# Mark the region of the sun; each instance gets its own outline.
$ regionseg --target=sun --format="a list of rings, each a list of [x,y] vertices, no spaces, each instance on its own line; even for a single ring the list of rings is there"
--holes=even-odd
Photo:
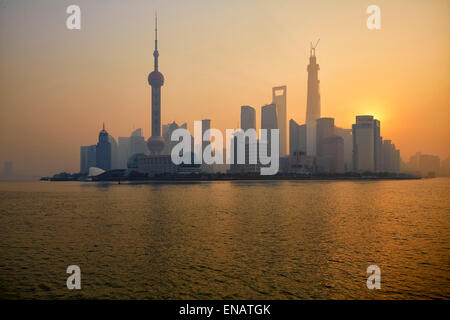
[[[382,103],[378,101],[365,101],[365,102],[361,104],[359,110],[358,115],[372,115],[373,117],[381,122],[388,119],[389,117],[389,109],[386,103]]]

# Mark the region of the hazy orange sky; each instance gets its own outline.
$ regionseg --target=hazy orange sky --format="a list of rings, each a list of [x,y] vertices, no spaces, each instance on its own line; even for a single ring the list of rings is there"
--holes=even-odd
[[[382,137],[393,141],[401,151],[402,159],[407,161],[415,151],[440,155],[442,160],[450,155],[450,96],[449,92],[450,66],[450,0],[355,0],[267,1],[263,0],[189,1],[108,0],[34,1],[11,0],[0,2],[0,164],[11,159],[17,172],[42,175],[64,171],[79,171],[79,146],[96,143],[103,120],[109,133],[115,137],[129,136],[133,128],[143,127],[146,139],[150,132],[150,90],[146,78],[153,68],[154,12],[158,9],[160,68],[166,79],[162,92],[162,122],[187,122],[189,130],[193,128],[193,120],[212,119],[212,127],[222,129],[238,127],[241,104],[256,107],[259,126],[261,105],[271,102],[272,86],[287,85],[287,115],[300,123],[304,123],[306,108],[306,80],[310,41],[321,38],[317,51],[321,84],[322,116],[334,117],[337,125],[350,128],[357,114],[372,114],[381,120]],[[67,30],[66,25],[66,7],[72,4],[81,6],[82,30]],[[368,31],[366,8],[374,3],[381,8],[381,30]]]

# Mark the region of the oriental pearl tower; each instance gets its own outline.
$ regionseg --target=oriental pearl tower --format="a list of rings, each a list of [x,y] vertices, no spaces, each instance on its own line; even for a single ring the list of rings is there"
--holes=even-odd
[[[148,78],[148,82],[152,89],[151,104],[152,130],[152,134],[147,143],[148,148],[151,154],[156,155],[161,153],[165,147],[165,143],[164,139],[161,135],[161,88],[164,83],[164,77],[158,70],[158,59],[159,55],[157,47],[157,17],[155,14],[155,48],[153,53],[154,59],[154,70],[149,74]]]

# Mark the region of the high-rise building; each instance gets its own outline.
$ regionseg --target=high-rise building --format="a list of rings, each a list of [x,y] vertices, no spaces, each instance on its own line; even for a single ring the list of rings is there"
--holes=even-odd
[[[125,169],[127,165],[127,162],[131,155],[130,144],[130,137],[118,137],[118,148],[119,164],[119,168],[121,169]]]
[[[211,137],[210,133],[211,125],[211,120],[209,119],[203,119],[202,122],[202,149],[201,151],[203,155],[206,148],[206,147],[210,145],[211,143]],[[201,166],[201,171],[207,173],[213,173],[214,167],[213,169],[213,165],[208,165],[210,164],[203,163]],[[214,154],[214,150],[211,150],[211,153]]]
[[[118,149],[118,145],[115,139],[112,135],[108,135],[108,138],[111,145],[111,169],[119,169]]]
[[[256,113],[254,108],[250,106],[241,106],[241,126],[242,130],[246,131],[249,129],[255,129],[256,131]]]
[[[334,173],[345,173],[344,154],[344,141],[342,137],[337,135],[333,135],[322,139],[320,146],[321,150],[321,155],[316,157],[317,161],[317,172]]]
[[[392,142],[391,140],[384,140],[382,145],[383,165],[383,171],[386,172],[394,172],[394,168],[395,166],[394,162],[395,146]]]
[[[401,162],[400,151],[399,149],[395,149],[394,152],[394,173],[400,173],[401,169]],[[438,169],[439,171],[439,168]]]
[[[270,104],[263,106],[261,109],[261,129],[266,129],[267,131],[267,141],[264,141],[260,136],[261,143],[266,144],[267,144],[267,149],[268,155],[271,155],[271,145],[272,147],[271,138],[271,130],[274,129],[278,129],[278,120],[277,109],[275,104]]]
[[[279,131],[280,147],[280,157],[284,157],[287,153],[287,86],[279,86],[272,88],[272,102],[276,105],[277,111],[277,122]]]
[[[423,154],[418,151],[415,155],[411,156],[408,166],[411,171],[419,173],[420,175],[424,177],[437,175],[440,171],[440,157],[435,155]]]
[[[178,144],[178,141],[172,141],[171,139],[172,133],[176,130],[180,128],[187,129],[187,123],[183,123],[182,125],[178,125],[174,120],[173,122],[165,125],[163,125],[163,132],[162,134],[165,141],[165,148],[163,152],[163,154],[167,155],[171,155],[172,148],[177,144]],[[193,146],[191,146],[191,147],[193,151]]]
[[[356,116],[356,123],[352,125],[353,145],[353,170],[358,172],[362,172],[366,171],[373,172],[375,171],[375,147],[374,143],[376,139],[375,138],[375,126],[373,116]]]
[[[104,123],[103,125],[103,129],[100,131],[99,136],[98,142],[96,146],[96,167],[100,168],[104,170],[110,170],[111,168],[111,143],[109,137],[109,135],[105,129]]]
[[[345,171],[344,160],[344,141],[342,137],[335,134],[334,118],[318,118],[316,125],[316,155],[317,171],[323,173],[342,173]]]
[[[376,119],[373,120],[374,132],[374,171],[379,172],[383,171],[382,146],[382,140],[380,128],[380,121]]]
[[[134,155],[138,154],[142,154],[146,155],[149,153],[147,145],[144,138],[142,134],[142,129],[138,128],[131,133],[130,137],[118,137],[118,168],[123,169],[127,168],[127,164],[129,159]]]
[[[257,163],[259,158],[258,153],[258,142],[256,138],[256,131],[254,139],[250,139],[250,137],[245,135],[245,132],[250,129],[256,130],[256,114],[255,109],[249,106],[241,106],[241,126],[242,132],[237,132],[233,135],[232,139],[230,159],[232,160],[232,164],[230,166],[229,172],[236,174],[237,173],[250,173],[259,172],[260,168],[259,164],[250,164],[250,160],[255,158]],[[239,148],[243,148],[245,163],[238,163],[238,150],[243,151]],[[238,142],[243,140],[243,146]],[[241,140],[238,137],[242,134]]]
[[[400,172],[400,152],[397,148],[396,150],[395,144],[393,144],[391,140],[384,140],[382,144],[381,152],[382,156],[382,166],[379,171],[382,171],[392,173],[396,173]]]
[[[293,155],[295,151],[296,152],[304,152],[305,155],[306,153],[306,124],[299,125],[292,118],[289,122],[289,151],[290,155]]]
[[[421,154],[422,153],[418,152],[417,153],[411,156],[409,161],[408,164],[408,169],[412,171],[417,172],[419,171],[420,160],[420,156]]]
[[[334,118],[319,118],[316,122],[316,156],[322,156],[322,144],[324,139],[335,136],[334,135]]]
[[[400,152],[390,140],[385,140],[381,137],[380,122],[372,117],[374,116],[357,116],[356,124],[354,124],[352,129],[353,143],[353,170],[361,172],[365,171],[378,172],[399,173],[401,160],[400,157]],[[371,139],[370,143],[367,139]]]
[[[345,171],[350,171],[352,170],[353,158],[353,144],[352,129],[348,129],[337,127],[335,127],[335,134],[342,137],[343,138],[344,146],[344,161]]]
[[[278,120],[277,109],[275,104],[270,104],[263,106],[261,109],[261,129],[278,129]]]
[[[299,125],[295,120],[291,119],[289,122],[289,156],[286,163],[287,167],[283,171],[296,174],[311,174],[314,170],[314,157],[307,156],[306,152],[307,148],[307,129],[306,124]]]
[[[400,154],[390,140],[383,140],[380,134],[380,121],[373,118],[373,116],[365,115],[367,116],[356,116],[356,124],[353,124],[352,128],[353,144],[353,170],[360,172],[368,171],[371,172],[381,172],[398,173],[400,170]]]
[[[92,145],[88,146],[81,146],[80,149],[80,173],[83,174],[88,174],[90,166],[91,167],[96,167],[96,145]]]
[[[316,61],[315,48],[311,44],[309,64],[307,68],[308,74],[307,102],[306,115],[307,137],[307,156],[316,156],[316,120],[320,118],[321,114],[320,90],[319,86],[320,82],[318,78],[318,71],[320,70],[319,66]]]
[[[315,161],[314,157],[307,156],[305,151],[290,151],[290,155],[287,160],[287,164],[288,168],[284,170],[289,173],[300,174],[311,174],[314,170],[315,165]]]
[[[154,71],[151,72],[148,77],[148,82],[152,89],[151,101],[152,105],[151,111],[152,123],[152,134],[147,143],[148,144],[148,148],[151,154],[159,154],[163,151],[165,143],[164,139],[161,135],[161,88],[164,83],[164,76],[158,70],[158,60],[159,54],[157,46],[157,17],[155,17],[155,47],[153,55],[154,57]]]
[[[230,173],[259,173],[261,166],[259,162],[259,157],[258,150],[259,152],[259,147],[257,139],[250,139],[249,137],[245,136],[243,132],[235,132],[232,138],[233,142],[232,143],[231,155],[230,156],[233,161],[230,167]],[[238,153],[244,151],[244,163],[238,163]],[[239,135],[242,135],[244,140],[244,144],[243,146],[239,144]],[[252,163],[251,159],[256,160],[256,163]],[[243,147],[243,151],[238,149]]]
[[[140,153],[147,154],[149,153],[147,145],[145,142],[145,139],[142,133],[142,129],[138,128],[132,132],[129,138],[130,140],[130,151],[131,155],[138,154]]]
[[[202,122],[202,152],[204,152],[205,148],[210,144],[211,140],[210,132],[207,130],[210,130],[211,126],[211,120],[207,119],[203,119]]]

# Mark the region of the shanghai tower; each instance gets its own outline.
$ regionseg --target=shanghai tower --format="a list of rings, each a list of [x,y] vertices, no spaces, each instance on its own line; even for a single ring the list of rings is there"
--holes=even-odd
[[[161,153],[164,148],[165,144],[164,138],[161,135],[161,88],[164,83],[164,76],[158,70],[158,60],[159,54],[157,46],[157,16],[155,16],[155,47],[153,55],[154,57],[154,70],[149,74],[148,78],[148,82],[152,89],[151,101],[151,105],[152,133],[150,138],[148,139],[147,144],[150,153],[156,155]]]
[[[310,59],[309,64],[307,68],[308,74],[307,104],[306,113],[306,138],[307,156],[316,156],[316,120],[320,118],[321,114],[320,94],[319,90],[319,86],[320,82],[318,78],[318,71],[320,70],[319,66],[316,61],[315,50],[317,46],[318,41],[314,47],[311,43],[310,55]]]

